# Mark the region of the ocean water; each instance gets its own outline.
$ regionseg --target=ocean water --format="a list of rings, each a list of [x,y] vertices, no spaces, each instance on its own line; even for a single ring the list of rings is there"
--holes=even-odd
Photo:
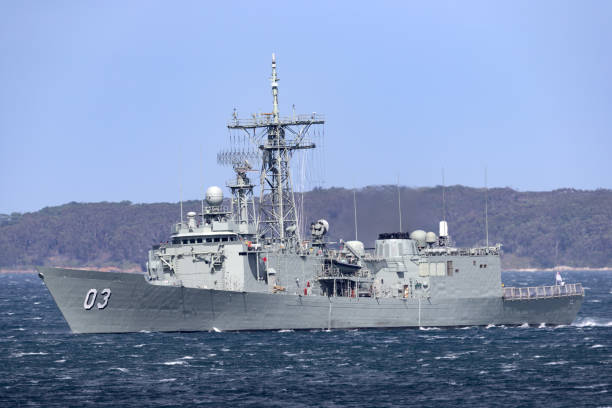
[[[0,276],[0,407],[39,406],[45,407],[128,406],[223,406],[320,407],[471,406],[530,406],[537,407],[612,406],[612,272],[569,272],[564,274],[568,282],[582,282],[586,289],[586,298],[577,320],[568,327],[471,327],[460,329],[423,328],[419,329],[300,331],[220,333],[148,333],[92,335],[72,335],[40,279],[33,274]],[[553,284],[554,275],[549,273],[503,273],[505,285]]]

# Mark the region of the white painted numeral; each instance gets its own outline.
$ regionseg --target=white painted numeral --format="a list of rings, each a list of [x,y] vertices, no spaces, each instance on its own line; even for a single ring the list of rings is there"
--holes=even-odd
[[[89,310],[92,308],[95,302],[97,294],[97,290],[92,288],[87,292],[83,305],[84,309]]]
[[[98,309],[104,309],[107,305],[111,294],[111,290],[109,288],[105,288],[99,293],[104,296],[103,301],[103,303],[98,303],[97,306]]]
[[[92,309],[96,301],[97,296],[98,292],[97,289],[91,288],[87,293],[83,305],[84,309],[88,310]],[[110,288],[105,288],[99,293],[103,296],[102,303],[97,303],[97,309],[104,309],[108,304],[109,299],[111,295],[111,291]]]

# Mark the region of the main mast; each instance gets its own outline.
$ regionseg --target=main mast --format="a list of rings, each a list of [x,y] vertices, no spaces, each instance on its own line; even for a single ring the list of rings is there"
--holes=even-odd
[[[273,100],[272,113],[253,114],[250,119],[238,119],[236,113],[228,126],[229,131],[236,131],[259,151],[257,159],[261,160],[259,210],[257,236],[285,241],[294,237],[299,238],[298,217],[293,190],[290,163],[293,153],[298,150],[315,148],[315,144],[308,140],[309,131],[313,125],[324,125],[323,116],[315,114],[286,117],[280,116],[278,102],[278,80],[275,56],[273,53],[271,84]],[[225,163],[240,161],[247,157],[253,158],[255,152],[233,147],[231,151],[219,154],[219,161]]]

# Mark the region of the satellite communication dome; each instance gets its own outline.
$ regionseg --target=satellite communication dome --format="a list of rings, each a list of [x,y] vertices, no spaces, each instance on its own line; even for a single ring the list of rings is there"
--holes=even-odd
[[[436,242],[437,241],[437,237],[435,233],[433,232],[428,232],[427,231],[425,240],[428,244],[432,244]]]
[[[220,187],[216,186],[210,186],[206,191],[206,202],[211,206],[220,206],[223,201],[223,193]]]
[[[426,232],[423,230],[414,230],[410,235],[410,239],[417,241],[418,244],[422,246],[425,244],[426,240]]]

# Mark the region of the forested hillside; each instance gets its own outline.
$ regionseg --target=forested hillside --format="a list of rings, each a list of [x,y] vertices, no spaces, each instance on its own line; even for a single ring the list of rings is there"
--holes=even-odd
[[[90,267],[112,266],[117,268],[142,267],[146,259],[146,252],[152,244],[167,240],[171,225],[179,219],[179,204],[162,203],[150,204],[133,204],[127,201],[118,203],[71,203],[56,207],[48,207],[33,213],[0,215],[0,268],[28,268],[34,265],[56,265]],[[518,192],[508,188],[489,189],[489,243],[503,242],[503,263],[505,268],[536,267],[550,267],[556,265],[599,267],[612,266],[612,190],[585,191],[566,189],[549,192]],[[450,233],[457,245],[464,246],[485,243],[485,195],[482,189],[453,186],[446,188],[446,207]],[[371,247],[379,232],[399,231],[397,186],[371,186],[356,191],[358,227],[358,238]],[[353,190],[331,188],[314,190],[303,195],[307,223],[324,217],[330,224],[330,239],[355,239]],[[423,229],[436,232],[442,213],[442,187],[416,189],[401,187],[402,224],[404,230]],[[184,212],[200,209],[200,201],[184,202]]]

